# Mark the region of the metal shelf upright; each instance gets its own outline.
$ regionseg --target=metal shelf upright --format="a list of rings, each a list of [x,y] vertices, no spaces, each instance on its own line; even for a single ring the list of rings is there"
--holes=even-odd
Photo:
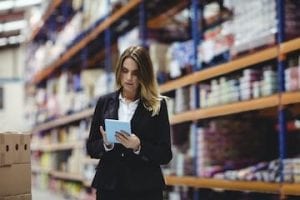
[[[286,156],[286,118],[285,120],[286,110],[284,105],[282,105],[279,101],[278,113],[279,133],[279,161],[280,169],[279,167],[280,173],[280,182],[282,183],[284,182],[283,169],[284,165],[283,164],[283,160]],[[277,17],[278,21],[277,26],[278,31],[277,36],[277,40],[278,46],[282,43],[284,42],[285,36],[285,32],[284,34],[285,28],[285,14],[284,7],[285,5],[284,0],[276,0]],[[279,100],[280,102],[281,96],[281,94],[285,92],[285,82],[284,77],[285,63],[285,59],[280,53],[277,59],[277,65],[278,67],[277,72],[279,83]]]
[[[191,30],[193,42],[193,72],[197,71],[201,69],[201,65],[198,61],[198,45],[200,44],[201,32],[201,28],[202,28],[200,24],[202,15],[201,14],[203,10],[203,9],[202,5],[201,7],[198,0],[191,0],[191,9],[190,7],[191,13]],[[195,101],[194,107],[198,109],[200,105],[199,90],[198,85],[193,86],[195,87],[191,86],[193,87],[195,96],[194,95]],[[197,140],[194,140],[194,153],[194,174],[197,174],[197,149],[198,143],[197,145]],[[191,135],[192,133],[195,139],[197,136],[197,124],[198,123],[194,122],[191,125]],[[198,200],[199,198],[199,194],[198,190],[194,190],[194,200]]]
[[[147,40],[147,13],[145,8],[145,4],[144,0],[141,0],[141,2],[139,6],[139,32],[141,41],[141,45],[146,48],[148,47]]]

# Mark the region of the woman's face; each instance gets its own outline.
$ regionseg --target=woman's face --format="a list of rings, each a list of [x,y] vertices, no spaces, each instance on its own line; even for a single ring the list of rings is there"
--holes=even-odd
[[[139,86],[138,73],[138,66],[136,62],[131,58],[126,58],[123,63],[123,65],[121,69],[121,84],[124,92],[135,93],[137,92]]]

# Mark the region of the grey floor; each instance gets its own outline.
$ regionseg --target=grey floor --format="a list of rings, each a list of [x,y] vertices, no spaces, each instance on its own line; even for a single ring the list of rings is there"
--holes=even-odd
[[[56,194],[47,190],[44,190],[32,188],[32,200],[67,200],[67,199],[58,194]]]

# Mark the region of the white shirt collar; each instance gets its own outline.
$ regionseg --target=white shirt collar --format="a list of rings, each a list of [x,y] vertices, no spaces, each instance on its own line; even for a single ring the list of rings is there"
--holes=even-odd
[[[137,104],[138,103],[140,99],[138,98],[137,100],[130,102],[126,101],[126,100],[122,95],[120,92],[119,96],[119,100],[123,102],[123,103],[132,104]]]

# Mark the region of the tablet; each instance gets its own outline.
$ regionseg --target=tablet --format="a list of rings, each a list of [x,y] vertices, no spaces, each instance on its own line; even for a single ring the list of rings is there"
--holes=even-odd
[[[113,143],[119,143],[116,139],[115,135],[117,133],[115,132],[120,132],[122,130],[130,134],[131,134],[131,127],[130,122],[126,121],[122,121],[113,119],[105,119],[105,125],[108,142]]]

